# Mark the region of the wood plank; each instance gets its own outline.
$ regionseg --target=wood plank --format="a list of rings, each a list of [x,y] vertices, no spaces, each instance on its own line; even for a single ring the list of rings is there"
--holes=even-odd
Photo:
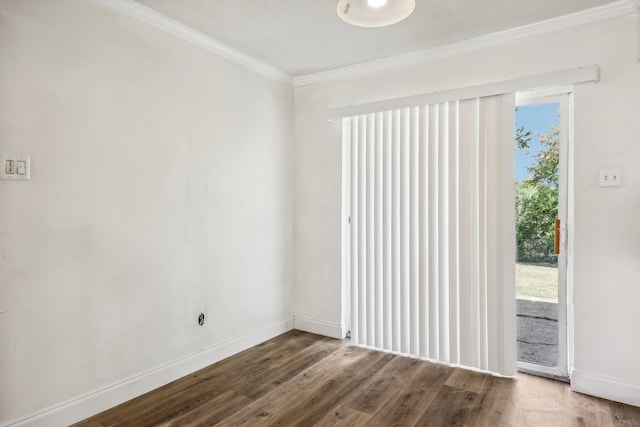
[[[327,339],[320,342],[308,346],[296,354],[292,354],[291,357],[281,358],[269,362],[257,363],[253,372],[241,373],[235,373],[236,381],[230,381],[227,387],[239,394],[243,394],[253,399],[257,399],[275,388],[288,381],[299,373],[318,362],[332,355],[342,345],[339,340],[331,339]],[[222,388],[226,384],[220,384]]]
[[[381,369],[392,360],[395,356],[389,354],[368,350],[362,350],[367,352],[362,359],[362,363],[358,362],[351,364],[344,369],[340,379],[343,384],[341,387],[336,387],[334,393],[320,393],[315,395],[311,389],[304,395],[301,404],[298,405],[298,411],[293,407],[288,408],[288,413],[283,414],[294,420],[295,425],[313,425],[321,419],[334,407],[347,398],[351,393],[358,392],[373,374]]]
[[[329,356],[291,379],[286,389],[278,389],[270,392],[268,398],[259,400],[243,409],[225,421],[233,425],[253,425],[257,423],[279,425],[311,425],[325,416],[330,408],[337,405],[344,395],[354,387],[365,381],[371,370],[378,369],[389,361],[393,356],[355,347],[347,347]]]
[[[472,425],[483,426],[517,426],[518,410],[518,406],[514,399],[514,393],[516,385],[516,381],[511,378],[506,378],[490,377],[486,385],[486,393],[483,402],[481,411],[477,413],[472,421]]]
[[[455,369],[444,384],[448,386],[459,389],[472,391],[478,393],[484,393],[491,382],[491,374],[464,369]]]
[[[171,419],[167,424],[171,426],[183,426],[187,425],[190,427],[210,426],[219,423],[233,414],[240,408],[249,404],[253,401],[245,396],[236,394],[234,391],[228,391],[208,401],[192,410],[186,412],[181,415]]]
[[[220,425],[249,426],[257,425],[352,426],[409,426],[418,425],[529,426],[548,425],[640,427],[640,409],[572,392],[567,384],[519,373],[514,380],[346,345],[340,341],[297,331],[292,331],[81,422],[77,426],[95,427],[118,426],[197,426]]]
[[[443,385],[436,396],[430,403],[415,425],[422,426],[436,425],[449,426],[476,425],[468,422],[477,417],[482,407],[483,399],[484,395],[473,391],[455,388],[447,385]]]
[[[373,419],[385,425],[404,426],[414,425],[437,394],[440,389],[451,374],[454,369],[441,365],[433,364],[419,361],[413,368],[410,380],[401,385],[397,386],[394,394],[379,410],[374,413]]]
[[[612,416],[613,425],[617,427],[640,427],[640,407],[636,407],[616,402],[604,401],[608,403]]]
[[[575,392],[567,389],[565,400],[567,422],[572,425],[587,426],[597,426],[608,427],[614,425],[611,409],[605,400]]]
[[[321,419],[316,425],[316,427],[346,427],[361,426],[370,422],[371,415],[356,410],[342,405],[335,406],[335,408],[328,412],[326,416]]]
[[[104,427],[104,425],[97,422],[93,420],[89,419],[76,424],[75,423],[76,426],[85,427]]]
[[[343,405],[352,409],[370,414],[374,413],[387,401],[393,396],[398,387],[403,387],[406,382],[411,380],[414,375],[417,368],[425,362],[415,359],[404,357],[395,357],[382,369],[373,375],[369,381],[365,384],[359,392],[354,393],[345,401]]]

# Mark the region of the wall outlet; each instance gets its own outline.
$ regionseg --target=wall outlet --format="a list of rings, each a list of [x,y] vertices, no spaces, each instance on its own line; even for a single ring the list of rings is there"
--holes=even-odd
[[[601,169],[599,172],[599,187],[618,187],[622,186],[622,174],[620,169]]]
[[[28,156],[0,154],[0,180],[21,181],[30,181],[30,157]]]

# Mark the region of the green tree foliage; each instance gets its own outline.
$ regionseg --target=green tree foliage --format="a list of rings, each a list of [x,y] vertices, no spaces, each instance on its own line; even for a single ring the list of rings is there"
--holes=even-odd
[[[522,262],[556,262],[556,258],[553,253],[554,243],[554,227],[558,212],[558,195],[559,135],[559,127],[554,125],[549,132],[538,135],[541,147],[540,151],[533,156],[535,162],[527,169],[531,176],[521,182],[516,182],[516,219],[517,261]],[[529,154],[530,150],[529,144],[532,138],[532,132],[521,127],[516,130],[515,144],[517,149]]]
[[[522,126],[516,129],[516,139],[515,137],[516,144],[516,148],[520,150],[529,150],[529,144],[532,138],[532,130],[527,130]]]

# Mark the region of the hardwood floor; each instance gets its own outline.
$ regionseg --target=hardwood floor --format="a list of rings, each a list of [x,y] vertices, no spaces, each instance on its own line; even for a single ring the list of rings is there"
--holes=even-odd
[[[571,392],[567,384],[522,374],[513,380],[345,345],[341,341],[297,331],[287,333],[81,422],[76,426],[207,426],[211,425],[238,426],[272,425],[285,426],[611,426],[640,426],[640,408],[634,407]]]

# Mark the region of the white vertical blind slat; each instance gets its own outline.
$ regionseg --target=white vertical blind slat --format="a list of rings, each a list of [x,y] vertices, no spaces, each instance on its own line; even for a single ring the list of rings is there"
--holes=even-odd
[[[350,279],[351,297],[351,332],[352,338],[355,342],[359,342],[359,306],[360,306],[358,289],[359,285],[359,252],[358,221],[359,213],[358,204],[359,198],[358,193],[360,185],[359,180],[359,159],[358,150],[359,146],[358,121],[358,117],[352,117],[350,125],[351,130],[350,145],[350,158],[351,162],[350,167],[350,216],[349,220],[350,224],[350,242],[351,246],[350,250],[351,262],[349,263],[351,271]]]
[[[400,122],[400,111],[396,109],[393,113],[392,126],[392,148],[393,148],[392,161],[392,267],[393,274],[392,281],[392,345],[391,349],[394,351],[400,351],[401,339],[401,307],[400,292],[401,282],[400,231],[400,224],[401,220],[400,215],[400,178],[401,174],[400,167],[400,145],[401,141]]]
[[[384,119],[383,128],[384,132],[383,149],[383,178],[384,182],[383,197],[384,223],[383,249],[384,253],[384,273],[383,306],[383,349],[391,350],[392,346],[392,283],[393,279],[392,264],[392,166],[392,113],[388,111],[383,113]]]
[[[476,366],[479,360],[476,356],[478,346],[476,342],[478,335],[475,329],[476,325],[477,313],[474,306],[477,294],[473,279],[475,267],[472,257],[474,242],[473,235],[472,192],[474,180],[472,163],[475,139],[473,137],[477,132],[477,103],[473,100],[460,101],[459,110],[459,197],[459,244],[459,295],[460,325],[459,329],[460,347],[460,364],[466,366]]]
[[[449,209],[449,181],[448,177],[449,165],[448,159],[449,151],[449,104],[443,102],[440,106],[439,123],[439,144],[438,148],[439,156],[438,160],[439,170],[437,195],[438,199],[438,222],[439,226],[438,243],[439,259],[438,276],[439,298],[439,356],[442,361],[449,362],[449,340],[450,336],[449,325]]]
[[[437,198],[439,182],[438,178],[439,158],[438,150],[439,146],[439,122],[438,117],[440,105],[436,104],[429,107],[429,137],[428,156],[429,160],[428,165],[428,179],[429,183],[428,192],[429,206],[428,215],[429,223],[428,227],[429,239],[428,289],[429,311],[429,358],[437,360],[440,360],[439,345],[440,341],[439,336],[440,332],[439,323],[439,259],[439,247],[438,196]]]
[[[374,316],[375,330],[375,341],[374,346],[378,348],[383,348],[383,326],[384,322],[383,303],[383,281],[384,269],[383,247],[384,243],[383,238],[383,126],[382,113],[375,114],[375,156],[374,160],[375,192],[375,231],[374,235],[375,245],[375,292],[374,296],[375,306]]]
[[[409,298],[410,262],[410,217],[409,200],[410,192],[409,183],[410,165],[409,136],[410,138],[409,108],[401,109],[401,157],[400,161],[401,183],[400,218],[401,240],[400,256],[401,268],[400,298],[401,310],[401,344],[400,351],[403,353],[409,353]]]
[[[486,200],[487,196],[486,189],[486,130],[486,122],[487,118],[486,105],[486,100],[480,99],[480,112],[479,125],[478,154],[478,221],[479,243],[479,271],[478,275],[479,287],[479,313],[480,335],[480,368],[484,370],[488,369],[487,326],[487,245],[487,237]]]
[[[366,343],[370,346],[374,346],[375,326],[374,318],[375,312],[375,256],[374,251],[376,242],[374,233],[375,217],[375,196],[374,163],[375,150],[374,141],[374,127],[375,123],[373,113],[366,116],[366,219],[366,279],[365,286],[366,302],[367,306],[366,311]]]
[[[419,116],[420,123],[419,128],[419,201],[419,273],[418,284],[419,288],[418,321],[419,347],[418,356],[426,358],[429,354],[429,296],[428,292],[429,252],[429,232],[428,228],[429,220],[428,216],[429,208],[429,201],[428,197],[429,183],[427,169],[429,159],[428,155],[429,137],[429,106],[420,107]]]
[[[459,144],[459,118],[458,101],[450,102],[449,115],[449,168],[448,172],[449,190],[449,303],[449,334],[450,362],[456,364],[460,364],[460,354],[459,347],[460,343],[459,332],[460,327],[459,322],[459,217],[458,202],[459,182],[458,178],[459,174],[458,164],[459,158],[458,146]]]
[[[474,108],[472,120],[471,147],[471,165],[472,169],[471,180],[471,201],[470,205],[471,211],[471,263],[472,267],[471,276],[471,285],[472,317],[474,324],[472,340],[472,346],[474,366],[481,367],[482,362],[481,349],[482,332],[481,317],[483,314],[480,307],[480,292],[481,282],[480,278],[481,270],[480,266],[481,260],[480,221],[480,147],[480,107],[479,100],[474,100]]]
[[[352,145],[351,142],[351,119],[346,119],[342,121],[342,142],[341,146],[342,158],[341,171],[343,179],[341,188],[343,196],[342,213],[345,220],[341,228],[343,234],[341,251],[342,261],[342,273],[341,282],[343,287],[341,295],[343,308],[342,311],[343,333],[351,329],[351,320],[348,315],[351,304],[351,299],[350,278],[352,273],[351,266],[351,246],[350,241],[351,233],[349,216],[350,218],[351,200],[350,189],[351,185],[350,168],[351,157],[350,153]]]
[[[410,133],[409,137],[410,143],[409,155],[410,163],[409,173],[410,177],[409,188],[410,193],[409,198],[410,219],[409,232],[410,239],[409,262],[410,271],[409,278],[409,293],[408,297],[409,307],[409,354],[418,354],[419,350],[419,248],[419,132],[419,107],[410,108]]]
[[[498,287],[490,285],[498,283],[500,274],[495,261],[500,251],[499,246],[501,242],[499,237],[501,229],[500,223],[499,204],[495,202],[500,198],[499,153],[498,136],[501,131],[499,124],[499,100],[496,96],[484,100],[486,104],[485,129],[486,151],[493,154],[485,157],[486,165],[486,178],[487,200],[486,208],[487,254],[487,331],[493,331],[498,330],[498,314],[501,308],[497,305]],[[498,371],[500,359],[497,354],[499,346],[496,334],[487,333],[487,370]]]
[[[357,335],[359,340],[366,343],[367,319],[367,313],[368,309],[366,292],[367,274],[367,203],[367,176],[366,159],[367,151],[366,116],[363,115],[358,118],[358,133],[359,137],[358,154],[359,161],[358,168],[358,183],[359,187],[358,196],[358,236],[359,240],[358,267],[358,301],[359,305],[358,310],[358,330]]]

